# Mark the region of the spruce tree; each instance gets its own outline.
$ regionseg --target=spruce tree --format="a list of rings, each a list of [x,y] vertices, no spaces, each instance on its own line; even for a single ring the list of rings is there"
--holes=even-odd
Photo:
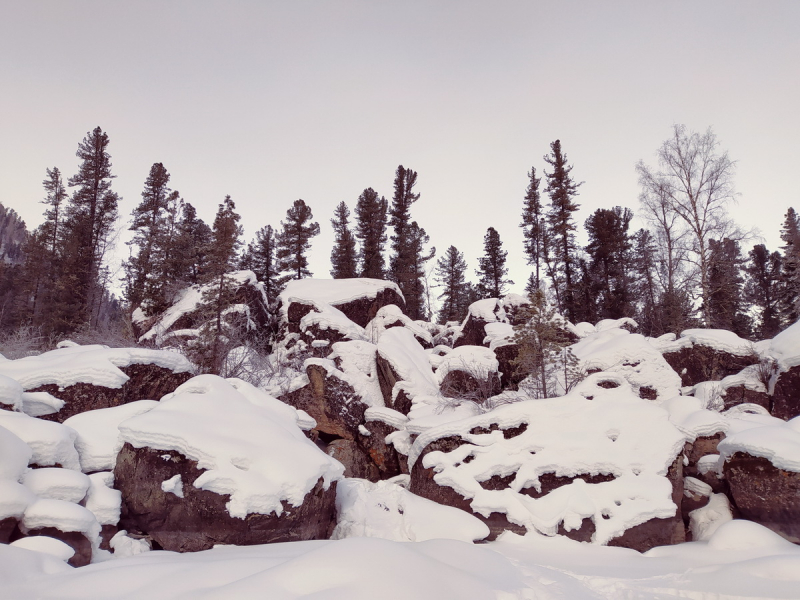
[[[444,254],[437,262],[434,274],[435,281],[443,288],[442,293],[438,295],[438,299],[443,301],[437,316],[437,320],[440,324],[461,319],[464,315],[464,296],[467,294],[465,276],[467,265],[463,254],[451,245]]]
[[[794,324],[800,317],[800,221],[794,209],[790,207],[787,211],[781,233],[783,256],[782,260],[781,291],[779,299],[779,310],[785,325]]]
[[[223,313],[234,301],[236,289],[235,282],[227,275],[236,268],[237,251],[241,244],[242,227],[238,223],[241,217],[235,211],[235,205],[230,196],[226,196],[223,202],[219,205],[213,226],[213,238],[208,257],[207,276],[209,285],[203,295],[203,310],[210,318],[201,329],[200,337],[196,348],[197,352],[195,359],[208,372],[220,375],[225,357],[230,349],[230,336],[225,336],[223,330]]]
[[[331,221],[335,235],[334,245],[331,252],[331,258],[332,268],[330,272],[333,279],[353,278],[357,276],[357,264],[356,241],[349,227],[349,210],[345,202],[340,202],[335,209],[334,217]]]
[[[544,217],[539,188],[541,179],[536,177],[536,171],[533,166],[528,174],[529,184],[526,190],[522,215],[522,221],[520,225],[523,229],[524,243],[524,248],[528,264],[535,267],[526,286],[526,290],[530,293],[541,287],[543,274],[544,246],[546,239],[545,229],[547,225]]]
[[[484,298],[500,298],[505,294],[507,285],[513,285],[513,281],[507,279],[508,271],[506,266],[507,252],[503,250],[499,234],[493,227],[489,227],[484,237],[484,256],[479,259],[479,269],[475,270],[479,278],[479,288]]]
[[[633,295],[636,300],[636,310],[635,319],[639,325],[640,331],[649,336],[655,337],[665,333],[657,307],[658,301],[657,266],[657,254],[656,245],[651,232],[645,229],[639,229],[632,238],[631,262],[633,274]]]
[[[166,270],[179,287],[200,283],[207,278],[209,255],[212,243],[212,230],[197,214],[196,210],[192,204],[187,202],[182,205],[180,218],[176,226],[175,238],[173,242],[174,251],[167,258]]]
[[[633,214],[629,209],[617,206],[612,209],[598,209],[585,221],[585,228],[588,234],[589,242],[585,249],[590,259],[588,270],[591,275],[591,297],[596,305],[599,318],[616,319],[633,315],[631,282],[629,272],[631,242],[628,230]]]
[[[146,313],[162,310],[165,306],[164,289],[166,285],[163,263],[165,258],[164,246],[168,238],[167,208],[172,195],[168,184],[171,176],[161,163],[154,163],[145,181],[141,202],[132,212],[132,223],[129,229],[135,233],[129,245],[135,246],[137,250],[125,264],[126,278],[126,296],[131,308],[143,306]]]
[[[415,284],[412,268],[412,255],[410,237],[410,206],[419,198],[419,194],[412,192],[417,180],[417,173],[400,165],[396,171],[394,183],[394,192],[389,212],[390,217],[389,224],[393,229],[391,240],[392,255],[390,261],[390,278],[397,283],[405,297]]]
[[[709,307],[703,312],[711,316],[710,326],[714,328],[731,330],[741,337],[749,337],[751,333],[749,318],[745,313],[742,298],[743,279],[741,275],[741,267],[745,261],[741,255],[738,242],[727,238],[720,241],[709,239],[709,277],[710,293],[708,297]]]
[[[406,286],[404,294],[406,305],[406,314],[414,320],[426,320],[430,318],[430,307],[427,298],[427,282],[425,264],[435,256],[436,248],[432,247],[426,254],[425,247],[429,242],[429,238],[424,229],[419,226],[415,220],[407,228],[406,237],[408,245],[408,260]]]
[[[111,190],[111,181],[115,176],[111,174],[111,161],[108,153],[109,137],[98,126],[88,134],[79,145],[76,155],[82,161],[77,174],[69,179],[68,186],[77,188],[70,199],[63,224],[65,231],[64,271],[61,276],[60,287],[71,292],[71,300],[60,317],[61,331],[71,331],[83,324],[91,325],[95,323],[105,297],[101,268],[109,239],[117,218],[118,195]]]
[[[247,254],[249,261],[242,263],[242,267],[252,270],[259,281],[263,283],[266,296],[269,304],[276,300],[282,288],[280,284],[280,273],[277,268],[276,253],[277,237],[272,227],[268,224],[257,231],[255,240],[248,245]]]
[[[749,260],[744,269],[748,276],[745,283],[744,292],[745,299],[758,310],[760,315],[756,327],[756,333],[762,339],[768,339],[774,337],[781,329],[778,301],[780,293],[782,260],[778,252],[769,252],[765,245],[757,244],[749,253]]]
[[[313,215],[311,210],[302,199],[297,199],[287,211],[286,221],[281,221],[281,231],[278,235],[277,242],[277,250],[278,268],[284,274],[281,281],[282,285],[289,280],[298,280],[313,275],[308,268],[308,260],[306,254],[311,245],[310,240],[320,232],[319,224],[311,221]]]
[[[385,198],[381,197],[371,188],[366,188],[358,198],[355,210],[355,236],[359,241],[358,260],[360,264],[359,277],[381,279],[385,277],[384,247],[387,240],[386,232],[388,203]]]
[[[547,181],[546,191],[550,198],[551,202],[547,217],[548,223],[552,238],[552,253],[553,267],[550,272],[554,287],[560,288],[556,295],[559,300],[559,308],[570,320],[575,319],[577,313],[573,287],[575,274],[576,245],[574,237],[575,225],[573,215],[581,206],[574,202],[574,197],[578,195],[577,190],[582,183],[576,183],[571,176],[572,166],[568,164],[566,154],[562,152],[560,140],[556,140],[550,144],[551,153],[544,157],[545,162],[553,168],[551,172],[544,171]],[[562,278],[556,277],[557,272]]]

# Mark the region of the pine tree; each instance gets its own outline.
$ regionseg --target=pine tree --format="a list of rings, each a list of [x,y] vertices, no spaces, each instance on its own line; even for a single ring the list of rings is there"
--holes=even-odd
[[[310,222],[313,217],[312,211],[302,199],[297,199],[287,211],[286,221],[281,222],[282,229],[277,238],[277,250],[278,268],[284,274],[281,281],[282,284],[292,279],[297,280],[313,275],[308,268],[308,260],[306,254],[310,246],[310,239],[320,233],[319,223]]]
[[[235,205],[230,196],[226,196],[223,202],[219,206],[213,226],[213,238],[208,258],[207,277],[210,284],[202,298],[203,304],[202,310],[213,317],[202,326],[196,349],[197,353],[195,359],[207,372],[220,374],[224,359],[230,349],[229,337],[225,336],[223,330],[223,313],[234,301],[236,289],[235,282],[227,275],[236,268],[237,251],[241,244],[242,227],[238,223],[241,217],[235,211]]]
[[[566,332],[564,320],[556,311],[555,307],[547,305],[543,290],[538,290],[530,296],[530,303],[522,306],[518,315],[522,323],[514,327],[515,334],[513,340],[518,349],[518,354],[512,363],[518,374],[528,379],[520,386],[535,398],[546,398],[557,394],[559,373],[563,368],[565,372],[564,387],[569,389],[579,377],[576,361],[570,352],[564,352],[569,342]]]
[[[451,321],[460,320],[464,315],[463,309],[464,297],[467,291],[466,287],[465,276],[467,265],[463,254],[451,245],[444,254],[437,262],[434,274],[434,279],[443,289],[437,298],[443,301],[436,320],[441,324]]]
[[[782,267],[782,286],[779,302],[779,310],[785,324],[792,324],[800,318],[800,221],[794,209],[790,207],[787,211],[781,233],[781,238],[784,243],[782,247],[783,252]]]
[[[637,303],[635,318],[641,331],[646,335],[655,337],[667,332],[663,330],[660,316],[657,310],[658,298],[658,288],[656,278],[656,246],[651,232],[645,229],[639,229],[632,238],[632,251],[631,260],[633,275],[633,295]]]
[[[396,171],[394,183],[394,193],[389,212],[390,218],[389,223],[392,227],[391,246],[393,253],[390,260],[390,278],[397,283],[405,297],[415,284],[412,268],[413,257],[410,247],[410,207],[420,196],[412,192],[417,180],[417,173],[400,165]]]
[[[545,172],[547,183],[546,191],[549,195],[551,202],[547,217],[552,237],[552,249],[555,268],[551,274],[554,286],[562,288],[557,296],[560,303],[559,307],[569,319],[575,319],[576,311],[573,284],[576,247],[574,235],[576,227],[572,215],[580,208],[573,200],[581,183],[575,183],[570,174],[573,167],[567,163],[567,155],[562,152],[560,140],[556,140],[551,145],[551,153],[543,158],[553,168],[552,173]],[[555,279],[555,272],[559,272],[563,277],[562,282]]]
[[[513,281],[507,279],[508,271],[506,264],[507,252],[503,250],[499,234],[493,227],[489,227],[484,237],[484,256],[479,259],[479,269],[475,271],[479,278],[479,288],[484,298],[501,298],[505,293],[507,285],[513,285]]]
[[[115,176],[111,174],[111,161],[107,150],[109,143],[108,135],[97,127],[85,137],[79,145],[76,155],[82,161],[77,174],[69,179],[68,186],[77,188],[71,198],[65,214],[64,270],[59,284],[63,290],[70,290],[71,300],[60,317],[62,331],[70,331],[83,324],[91,325],[95,324],[105,296],[101,270],[110,235],[117,219],[118,195],[111,190],[111,181]]]
[[[425,264],[435,256],[435,247],[431,248],[429,252],[425,253],[425,247],[429,242],[429,237],[423,228],[419,227],[415,220],[407,228],[406,236],[408,245],[408,261],[406,287],[404,294],[406,305],[406,314],[414,320],[430,319],[430,309],[426,300],[426,275]]]
[[[249,244],[246,254],[249,258],[248,262],[243,261],[242,267],[253,271],[259,281],[263,283],[266,296],[269,304],[276,300],[282,288],[280,284],[280,273],[277,268],[276,255],[277,236],[271,226],[267,225],[257,231],[255,240]]]
[[[387,237],[386,233],[388,204],[385,198],[381,197],[371,188],[366,188],[358,198],[355,210],[356,225],[355,230],[355,236],[359,241],[358,259],[360,264],[359,277],[382,279],[385,275],[385,265],[383,253]]]
[[[744,292],[745,299],[758,309],[760,316],[756,329],[757,335],[762,339],[768,339],[774,337],[781,329],[781,322],[779,313],[778,300],[780,292],[782,260],[781,255],[777,252],[770,253],[764,244],[757,244],[749,253],[749,263],[744,267],[748,277],[745,283]]]
[[[132,211],[132,223],[129,229],[135,233],[129,245],[136,247],[138,251],[125,263],[126,279],[126,297],[131,307],[144,306],[146,312],[156,312],[165,308],[164,289],[166,285],[163,261],[165,257],[164,246],[168,239],[167,211],[172,194],[168,184],[171,176],[161,163],[154,163],[145,181],[141,203]]]
[[[743,279],[740,273],[742,265],[745,261],[741,255],[738,242],[727,238],[720,241],[709,240],[709,280],[710,292],[708,299],[710,306],[704,312],[711,316],[710,327],[732,331],[741,337],[749,337],[751,333],[749,319],[745,313],[742,301],[742,293]]]
[[[631,261],[630,256],[631,243],[628,231],[633,214],[629,209],[617,206],[612,209],[598,209],[586,220],[585,227],[589,237],[589,243],[585,249],[590,259],[589,268],[591,275],[591,296],[597,307],[598,317],[614,319],[632,316],[633,312],[628,266]]]
[[[349,210],[345,202],[340,202],[335,209],[334,217],[331,221],[335,234],[335,240],[331,255],[332,268],[330,272],[333,279],[353,278],[357,276],[357,264],[356,241],[349,227]]]
[[[546,239],[545,229],[547,225],[544,216],[540,196],[539,187],[541,179],[536,177],[536,171],[533,166],[528,174],[529,182],[526,192],[522,216],[522,221],[520,225],[523,229],[524,247],[528,265],[533,265],[534,269],[526,286],[526,290],[530,293],[540,288],[543,276],[544,246]]]
[[[166,270],[170,275],[173,281],[181,288],[191,284],[197,284],[207,279],[207,274],[210,250],[212,245],[212,230],[203,220],[198,217],[196,210],[191,203],[183,203],[181,211],[181,216],[176,225],[176,231],[173,243],[174,250],[167,258]]]

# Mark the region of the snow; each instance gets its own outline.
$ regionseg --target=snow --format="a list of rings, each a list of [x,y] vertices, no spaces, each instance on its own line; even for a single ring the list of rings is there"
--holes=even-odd
[[[493,351],[486,347],[465,345],[455,348],[439,360],[435,376],[439,386],[450,371],[463,371],[480,380],[486,380],[493,374],[498,372],[499,364]]]
[[[633,329],[638,329],[638,323],[631,318],[625,317],[626,318],[614,319],[604,319],[598,322],[595,327],[596,331],[601,332],[621,328],[627,325]]]
[[[766,353],[777,360],[782,370],[785,371],[795,366],[800,365],[800,321],[798,321],[774,337],[769,344],[768,349]]]
[[[0,373],[0,405],[5,405],[13,410],[20,410],[22,403],[22,394],[23,390],[21,385],[14,379]],[[0,370],[5,365],[13,361],[0,361]]]
[[[33,452],[28,464],[35,464],[42,467],[60,465],[66,469],[80,470],[80,462],[74,444],[77,435],[75,431],[68,427],[61,424],[36,418],[20,413],[0,410],[0,427],[7,429],[13,433],[28,445]]]
[[[35,494],[41,498],[46,498],[76,503],[80,503],[85,497],[90,485],[90,479],[82,473],[68,469],[56,468],[42,468],[40,469],[31,469],[23,476],[22,483]]]
[[[188,287],[181,291],[176,300],[159,318],[148,331],[139,338],[139,342],[151,340],[160,345],[166,339],[168,330],[184,315],[195,311],[201,305],[203,293],[216,284],[208,284],[204,285],[195,285]],[[257,278],[252,271],[243,270],[226,274],[228,279],[239,285],[248,284],[254,286],[258,286]]]
[[[116,525],[120,517],[122,497],[121,492],[113,488],[114,477],[112,472],[100,472],[89,475],[90,485],[85,504],[86,508],[92,512],[100,525]]]
[[[26,470],[32,455],[30,447],[21,439],[11,431],[0,425],[0,480],[7,479],[18,481]]]
[[[314,309],[301,318],[299,325],[301,331],[305,332],[310,328],[315,327],[323,331],[331,330],[340,334],[344,337],[351,340],[367,340],[367,334],[363,328],[351,320],[343,313],[332,305],[314,301],[312,304]]]
[[[349,537],[376,537],[397,541],[423,541],[433,539],[452,539],[470,542],[488,537],[489,529],[482,521],[460,509],[445,506],[415,495],[396,484],[384,481],[373,483],[366,480],[347,478],[338,483],[336,496],[337,524],[331,539],[343,539]]]
[[[96,540],[100,532],[100,527],[93,513],[83,506],[73,503],[60,500],[48,499],[38,499],[27,507],[24,514],[22,523],[25,530],[30,530],[47,527],[53,527],[63,532],[83,532],[90,541]]]
[[[423,466],[434,470],[436,483],[451,487],[470,501],[472,510],[486,516],[493,512],[504,513],[512,522],[553,536],[561,522],[567,530],[579,528],[584,518],[593,518],[596,527],[593,542],[603,544],[630,528],[652,518],[667,518],[675,515],[676,507],[671,498],[672,486],[665,476],[669,467],[682,450],[686,436],[670,423],[667,412],[649,401],[639,399],[623,379],[617,388],[606,389],[595,385],[609,377],[605,374],[591,376],[579,384],[569,395],[555,399],[526,401],[500,407],[484,415],[430,429],[416,438],[409,457],[410,470],[426,446],[437,439],[457,435],[469,442],[448,453],[430,452],[423,458]],[[541,489],[540,476],[547,473],[570,478],[583,473],[614,475],[614,480],[592,484],[576,479],[537,499],[517,492],[525,488]],[[476,427],[488,428],[493,423],[504,429],[516,428],[525,422],[527,429],[507,440],[499,430],[488,433],[469,433]],[[513,476],[508,489],[486,490],[480,484],[494,476]]]
[[[366,337],[374,343],[378,342],[383,334],[387,329],[387,325],[394,325],[399,322],[401,326],[411,331],[417,338],[421,339],[430,344],[433,344],[433,338],[430,332],[419,323],[414,321],[404,314],[398,306],[391,304],[380,308],[373,319],[368,323],[365,329]]]
[[[183,485],[182,478],[180,474],[176,474],[176,475],[167,480],[163,481],[161,485],[161,489],[166,493],[171,493],[180,498],[184,498]]]
[[[114,552],[114,558],[119,559],[139,555],[151,550],[149,543],[143,539],[138,539],[128,536],[126,530],[119,530],[109,541],[109,545]]]
[[[238,380],[233,383],[212,375],[201,375],[190,380],[162,400],[156,408],[122,422],[119,426],[123,439],[137,448],[146,447],[162,450],[173,450],[197,462],[199,468],[206,470],[194,483],[195,487],[221,494],[231,494],[226,506],[231,516],[242,518],[251,513],[269,514],[273,511],[280,515],[283,509],[281,502],[285,500],[297,507],[321,477],[326,488],[343,475],[342,465],[322,452],[298,428],[296,411],[263,392],[257,397],[258,390]]]
[[[376,360],[377,346],[368,342],[355,340],[357,341],[336,342],[332,347],[332,352],[329,356],[346,376],[346,380],[362,398],[363,402],[370,406],[384,406],[384,401],[379,382]]]
[[[67,562],[75,553],[74,549],[63,541],[47,536],[32,536],[30,537],[22,538],[11,543],[11,546],[50,555]]]
[[[152,400],[142,400],[117,406],[93,410],[77,414],[64,421],[64,425],[76,431],[75,446],[80,458],[81,470],[87,473],[114,470],[117,455],[123,446],[123,442],[118,430],[118,425],[127,419],[151,410],[157,406],[159,402]]]
[[[65,401],[55,397],[47,392],[24,392],[21,396],[22,403],[21,411],[30,416],[37,417],[56,413],[63,408]]]
[[[644,336],[616,327],[611,327],[596,333],[587,334],[571,348],[584,370],[596,370],[612,372],[622,375],[637,391],[642,387],[649,387],[656,390],[658,399],[668,398],[680,394],[681,379],[669,365],[658,350],[654,348]]]
[[[129,378],[120,368],[136,364],[152,364],[176,372],[190,372],[193,368],[190,362],[182,355],[175,352],[142,348],[111,348],[100,345],[92,345],[82,346],[74,345],[56,349],[42,354],[19,359],[0,362],[0,374],[15,379],[26,391],[51,383],[63,388],[79,383],[86,383],[114,389],[122,387]]]
[[[710,539],[719,527],[733,519],[730,503],[724,494],[711,494],[707,505],[690,512],[689,517],[690,521],[689,525],[693,541],[704,541]]]
[[[36,501],[36,497],[28,488],[13,480],[9,479],[0,479],[0,520],[11,517],[20,519],[29,505]]]
[[[488,343],[491,350],[494,350],[499,347],[512,344],[515,333],[512,325],[508,323],[494,322],[496,323],[488,323],[484,326],[485,336],[482,343]]]
[[[702,400],[692,396],[680,396],[676,395],[660,404],[669,414],[670,421],[680,430],[686,434],[688,440],[693,440],[698,437],[715,435],[716,433],[726,431],[728,427],[727,419],[718,412],[706,409]]]
[[[755,354],[753,342],[742,338],[730,331],[719,329],[689,329],[681,332],[681,338],[687,340],[693,344],[706,346],[721,352],[725,352],[737,356],[749,356]]]
[[[401,388],[413,398],[418,395],[438,395],[438,385],[427,354],[411,332],[405,328],[395,327],[386,331],[381,338],[377,346],[378,353],[390,364],[399,379],[392,392],[393,399]]]
[[[735,452],[742,452],[753,456],[766,458],[776,467],[785,471],[800,472],[800,416],[786,422],[776,419],[773,424],[743,428],[733,432],[729,432],[727,437],[719,443],[718,449],[722,458],[727,461]]]
[[[360,298],[374,299],[380,291],[392,288],[399,296],[404,297],[395,283],[383,280],[364,278],[334,279],[310,278],[297,280],[289,281],[279,296],[285,316],[289,304],[293,301],[310,301],[321,304],[329,304],[333,306],[347,303]]]

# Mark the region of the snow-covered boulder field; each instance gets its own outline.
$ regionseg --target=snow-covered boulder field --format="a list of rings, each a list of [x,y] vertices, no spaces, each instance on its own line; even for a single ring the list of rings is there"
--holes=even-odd
[[[114,471],[115,486],[123,495],[120,526],[128,531],[147,535],[163,549],[180,551],[199,551],[220,544],[248,545],[261,543],[328,538],[334,519],[336,482],[341,478],[344,467],[321,451],[304,434],[300,425],[312,425],[309,418],[243,381],[203,375],[188,381],[150,410],[121,422],[118,427],[124,444],[116,460]]]
[[[529,400],[501,407],[487,414],[430,429],[417,438],[409,456],[411,468],[411,491],[430,499],[470,511],[488,524],[493,537],[506,530],[521,533],[536,531],[546,535],[560,534],[582,541],[631,547],[644,551],[656,546],[684,541],[684,530],[678,506],[683,493],[682,456],[686,436],[670,422],[667,412],[635,394],[628,383],[618,376],[597,373],[578,385],[568,396],[549,400]]]
[[[190,378],[193,365],[181,354],[164,350],[137,348],[111,348],[99,345],[80,346],[71,342],[62,342],[57,349],[39,355],[13,360],[0,360],[0,408],[22,411],[29,415],[62,422],[72,416],[90,410],[105,408],[143,399],[157,399],[173,390]],[[8,380],[16,382],[16,386],[9,384]]]

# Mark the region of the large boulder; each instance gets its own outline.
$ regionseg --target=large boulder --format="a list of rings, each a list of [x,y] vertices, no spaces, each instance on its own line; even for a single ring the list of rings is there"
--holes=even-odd
[[[180,291],[170,307],[162,313],[148,316],[140,307],[133,312],[132,324],[138,340],[160,346],[178,343],[197,336],[197,331],[208,319],[208,311],[203,308],[203,295],[212,291],[216,283],[189,286]],[[262,283],[258,282],[254,272],[247,270],[229,273],[226,277],[233,287],[231,302],[233,310],[229,310],[226,318],[236,322],[237,316],[244,316],[243,323],[236,324],[244,331],[261,331],[270,321],[270,316],[267,297]]]
[[[52,421],[62,422],[72,416],[86,411],[116,406],[145,398],[157,399],[175,389],[190,377],[193,366],[183,355],[170,351],[139,348],[110,348],[98,345],[79,346],[70,342],[62,342],[56,350],[16,360],[0,361],[0,373],[17,381],[23,389],[21,410],[26,413]]]
[[[377,314],[381,308],[390,305],[396,305],[402,310],[405,306],[405,302],[399,289],[394,282],[367,278],[333,279],[306,278],[289,282],[280,295],[281,311],[290,331],[299,324],[303,316],[309,312],[311,306],[327,304],[335,308],[359,327],[364,328]]]
[[[302,416],[293,408],[240,380],[226,380],[206,374],[192,379],[150,411],[126,420],[118,426],[125,443],[118,457],[114,473],[115,486],[124,497],[119,528],[149,536],[158,547],[179,551],[198,551],[220,544],[241,545],[326,538],[334,521],[335,483],[342,475],[343,466],[318,449],[301,431]]]
[[[783,331],[770,341],[767,352],[770,362],[763,367],[771,367],[772,374],[771,385],[772,403],[770,410],[772,415],[782,419],[787,420],[800,415],[800,321]]]
[[[652,342],[661,351],[666,361],[681,377],[683,386],[692,386],[705,381],[717,381],[740,372],[747,366],[759,363],[759,357],[752,342],[741,338],[730,331],[715,329],[690,329],[682,332],[680,338],[663,336]]]
[[[405,328],[396,327],[386,330],[378,342],[376,360],[379,382],[384,401],[384,405],[404,414],[408,414],[416,397],[421,396],[439,396],[439,384],[433,371],[429,356],[416,339],[412,332]]]
[[[771,529],[794,543],[800,543],[800,416],[786,423],[774,418],[751,422],[749,427],[739,427],[739,431],[731,432],[717,447],[724,462],[724,473],[730,487],[731,496],[741,516]]]
[[[464,345],[456,348],[444,355],[433,360],[432,364],[436,367],[436,376],[442,395],[455,398],[467,398],[480,403],[497,394],[501,391],[499,364],[494,352],[490,349],[479,346],[468,346]]]
[[[489,413],[427,430],[416,439],[410,453],[411,491],[424,497],[471,512],[484,521],[491,531],[490,539],[507,530],[522,533],[533,530],[549,535],[562,535],[599,544],[621,545],[643,551],[655,546],[683,541],[684,529],[678,506],[682,495],[682,452],[686,436],[670,423],[666,411],[638,397],[627,382],[615,374],[603,373],[590,376],[565,397],[546,400],[531,400],[503,406]],[[616,387],[601,385],[613,380]]]

